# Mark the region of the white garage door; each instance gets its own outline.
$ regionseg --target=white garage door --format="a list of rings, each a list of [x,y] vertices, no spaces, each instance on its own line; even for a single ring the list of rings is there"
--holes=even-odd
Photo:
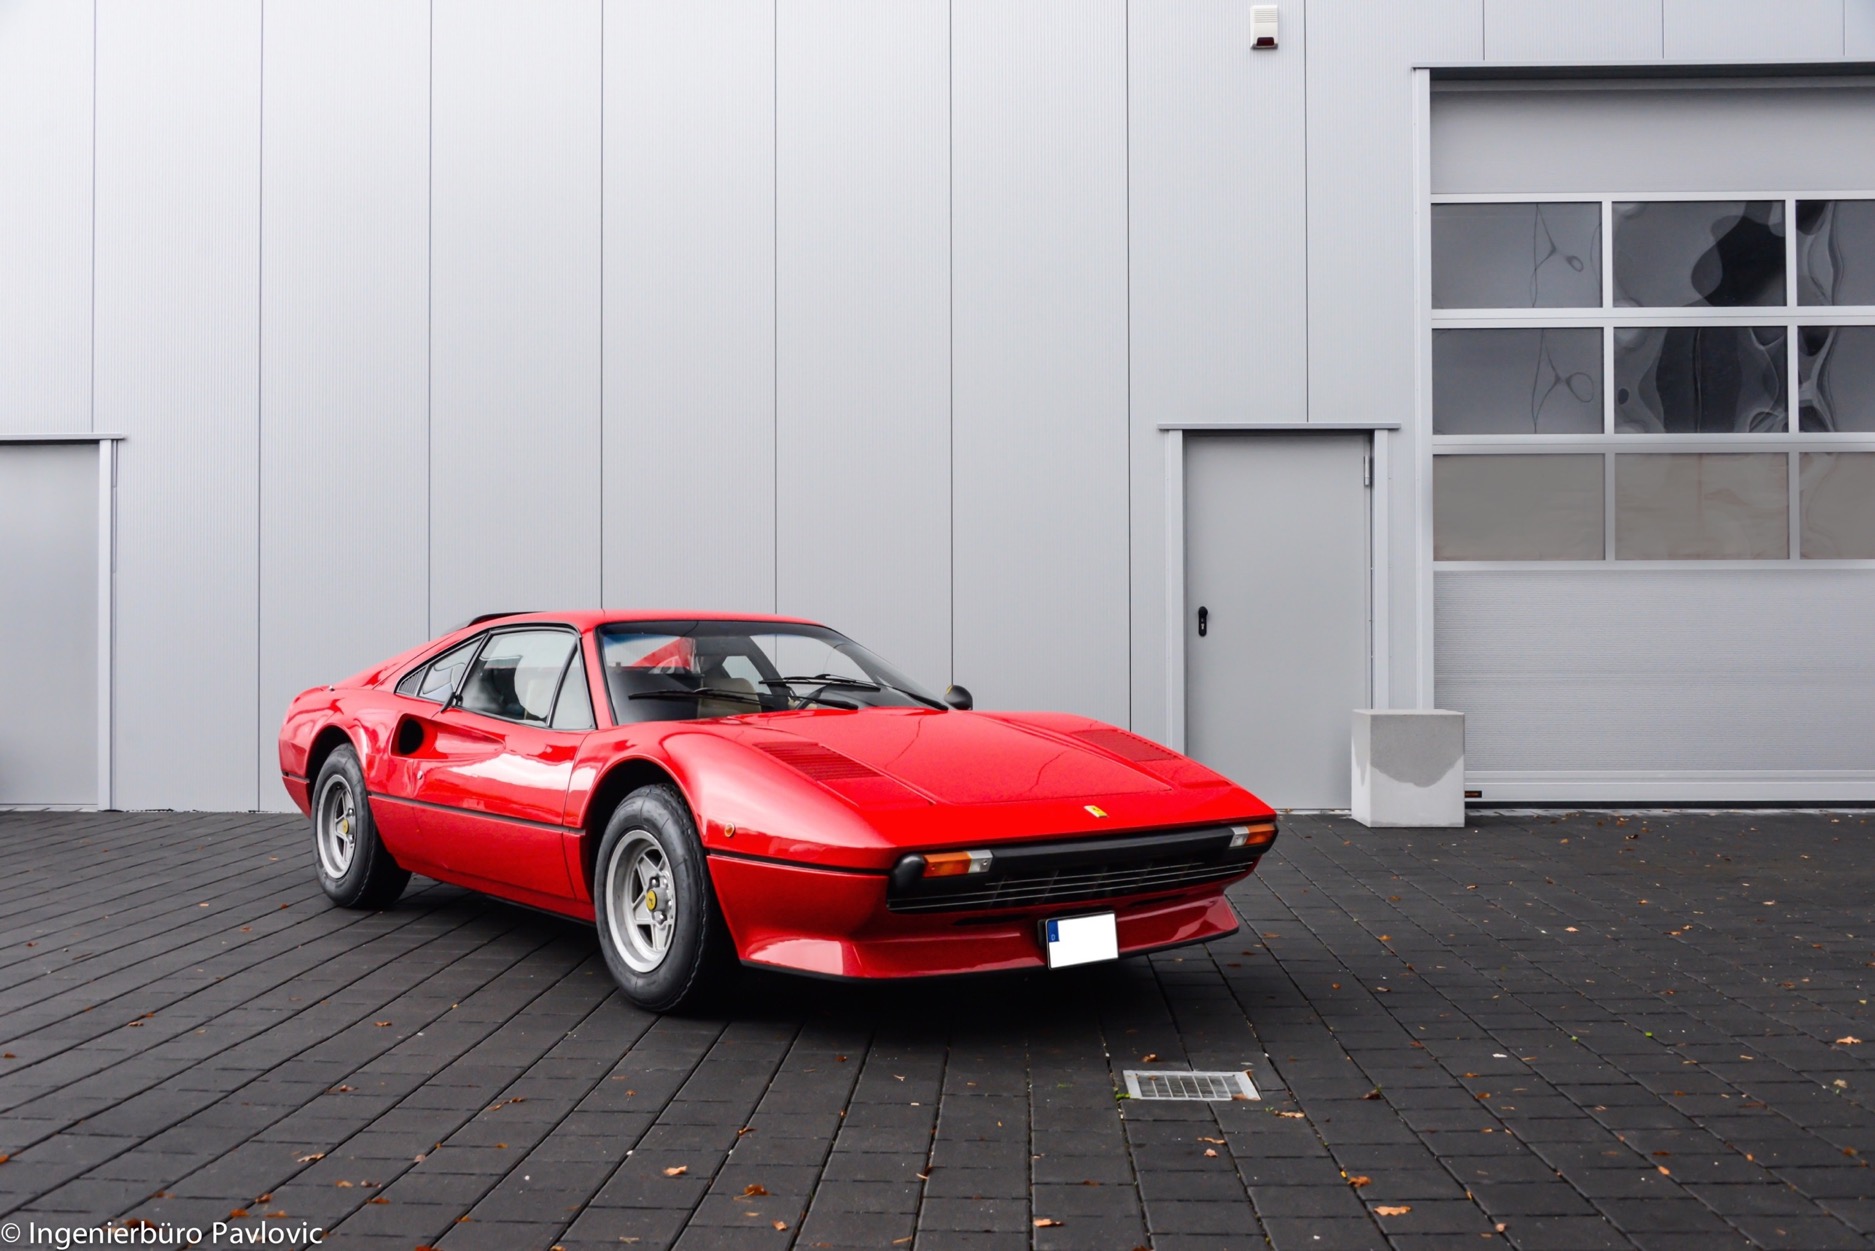
[[[1434,93],[1429,250],[1437,703],[1466,712],[1468,785],[1488,800],[1840,800],[1875,798],[1875,88],[1731,82],[1450,87]]]

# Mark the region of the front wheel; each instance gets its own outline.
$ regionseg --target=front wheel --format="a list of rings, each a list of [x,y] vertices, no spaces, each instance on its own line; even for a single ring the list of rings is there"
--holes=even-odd
[[[608,967],[626,997],[639,1007],[662,1013],[697,1003],[727,962],[730,943],[709,878],[695,824],[680,794],[669,785],[652,785],[635,791],[611,814],[594,867],[595,922],[600,946]]]
[[[328,898],[343,908],[380,909],[396,901],[409,881],[410,873],[398,866],[380,841],[366,797],[363,775],[355,750],[348,745],[335,749],[322,765],[313,788],[312,827],[317,877]]]

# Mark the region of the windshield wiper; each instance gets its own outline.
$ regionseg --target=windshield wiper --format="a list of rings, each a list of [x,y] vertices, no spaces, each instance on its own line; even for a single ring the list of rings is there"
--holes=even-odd
[[[696,689],[680,688],[657,689],[630,693],[628,699],[667,698],[689,698],[707,697],[733,700],[761,705],[761,697],[752,693],[711,687],[701,687]]]
[[[810,683],[841,688],[874,691],[882,689],[880,685],[874,682],[840,677],[836,675],[823,673],[814,675],[785,676],[772,679],[763,679],[764,683],[772,686],[799,683]]]
[[[892,684],[844,678],[829,674],[791,676],[762,680],[772,686],[795,683],[818,683],[824,687],[873,691],[888,689],[935,709],[944,710],[948,707],[940,701]],[[804,696],[796,696],[800,698],[811,698]]]
[[[652,698],[675,699],[716,698],[752,704],[759,708],[766,708],[761,696],[753,693],[712,687],[702,687],[697,689],[675,688],[652,690],[630,693],[629,699],[647,699]],[[790,698],[846,710],[856,710],[856,705],[846,701],[790,693]]]

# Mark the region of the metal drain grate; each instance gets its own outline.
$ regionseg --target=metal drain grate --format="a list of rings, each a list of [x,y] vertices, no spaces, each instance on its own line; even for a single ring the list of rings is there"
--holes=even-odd
[[[1203,1072],[1159,1070],[1125,1070],[1123,1075],[1128,1094],[1132,1099],[1206,1101],[1258,1100],[1260,1096],[1246,1073],[1241,1071]]]

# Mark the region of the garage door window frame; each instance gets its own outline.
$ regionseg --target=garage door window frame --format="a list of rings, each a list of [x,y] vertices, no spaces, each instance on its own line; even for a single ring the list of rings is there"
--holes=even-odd
[[[1436,559],[1428,534],[1427,561],[1434,569],[1555,569],[1586,568],[1655,571],[1666,569],[1875,568],[1875,560],[1804,558],[1801,548],[1801,454],[1806,451],[1875,451],[1875,432],[1804,432],[1800,427],[1798,331],[1804,326],[1875,325],[1875,305],[1798,304],[1796,212],[1799,201],[1875,199],[1870,189],[1787,188],[1774,195],[1762,190],[1703,189],[1691,193],[1596,188],[1577,192],[1425,193],[1426,227],[1420,234],[1423,255],[1421,313],[1426,328],[1421,349],[1426,382],[1422,425],[1432,456],[1551,453],[1600,454],[1604,461],[1604,554],[1600,561],[1511,560],[1453,561]],[[1777,453],[1787,458],[1788,548],[1783,558],[1740,560],[1645,560],[1616,558],[1615,455],[1668,451],[1688,453]],[[1696,326],[1783,326],[1788,429],[1780,433],[1617,433],[1613,330],[1631,326]],[[1441,435],[1433,433],[1431,381],[1433,334],[1444,329],[1593,327],[1602,333],[1603,427],[1599,434],[1517,434]],[[1785,303],[1776,306],[1637,308],[1614,305],[1614,204],[1636,202],[1769,201],[1783,202]],[[1431,308],[1431,205],[1513,203],[1594,203],[1601,208],[1601,305],[1549,308],[1445,309]]]

